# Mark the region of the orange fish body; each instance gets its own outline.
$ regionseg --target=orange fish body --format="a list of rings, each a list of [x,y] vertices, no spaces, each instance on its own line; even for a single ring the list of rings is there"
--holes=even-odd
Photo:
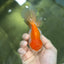
[[[40,39],[40,33],[36,25],[33,21],[30,22],[31,26],[31,30],[30,37],[31,35],[31,40],[29,44],[30,48],[34,50],[34,51],[38,51],[42,48],[43,44],[41,40]]]
[[[37,51],[41,50],[43,45],[42,40],[41,42],[40,35],[41,35],[38,28],[37,27],[38,23],[37,25],[35,13],[31,10],[29,10],[23,13],[25,14],[24,17],[24,18],[26,22],[30,27],[31,29],[30,36],[30,40],[29,45],[32,50]]]

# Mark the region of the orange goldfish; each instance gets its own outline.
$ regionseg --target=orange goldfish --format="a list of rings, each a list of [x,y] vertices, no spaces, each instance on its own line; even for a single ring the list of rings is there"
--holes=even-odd
[[[42,48],[43,44],[40,38],[41,33],[40,32],[38,28],[38,24],[39,25],[36,21],[36,17],[35,13],[31,10],[28,10],[28,12],[26,12],[25,17],[24,17],[26,22],[30,27],[31,31],[30,32],[30,38],[29,45],[32,50],[36,51],[40,51]]]

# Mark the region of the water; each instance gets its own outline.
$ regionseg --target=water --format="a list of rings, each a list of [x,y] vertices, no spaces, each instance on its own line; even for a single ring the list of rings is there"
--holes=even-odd
[[[38,16],[42,18],[42,23],[43,23],[41,27],[40,25],[40,29],[45,36],[52,41],[53,45],[57,48],[58,52],[58,64],[60,64],[64,63],[64,10],[63,6],[59,6],[55,1],[51,0],[39,0],[41,1],[37,0],[38,1],[34,0],[36,1],[32,0],[34,1],[29,0],[21,6],[15,1],[11,0],[10,1],[6,1],[6,2],[3,0],[3,2],[1,1],[2,3],[0,7],[0,59],[1,57],[0,62],[0,64],[8,64],[6,63],[11,64],[21,64],[21,61],[18,55],[17,50],[19,48],[19,44],[22,39],[22,34],[26,32],[28,32],[29,28],[24,22],[24,20],[21,15],[21,12],[26,5],[28,6],[32,5],[30,6],[34,6],[34,7],[37,11]]]

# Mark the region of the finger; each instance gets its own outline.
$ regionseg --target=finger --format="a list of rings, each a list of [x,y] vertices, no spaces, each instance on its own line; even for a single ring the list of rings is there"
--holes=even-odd
[[[27,41],[23,40],[20,42],[20,47],[24,49],[26,51],[28,51],[27,43],[29,43]]]
[[[23,48],[19,48],[18,51],[19,54],[21,59],[24,61],[25,61],[32,57],[33,55],[33,53],[29,50],[26,52]]]
[[[25,61],[33,56],[33,54],[29,49],[23,57],[24,62]]]
[[[18,54],[19,52],[21,59],[22,57],[22,56],[26,54],[26,52],[23,48],[19,48],[18,50]]]
[[[54,48],[54,47],[50,40],[49,40],[43,35],[41,35],[41,39],[43,43],[43,44],[45,47],[45,48],[49,49],[50,48]]]
[[[24,40],[28,40],[30,37],[30,35],[26,33],[24,33],[22,37]]]
[[[27,45],[27,41],[23,40],[20,42],[20,47],[26,47]]]
[[[28,51],[25,56],[24,56],[22,60],[23,64],[36,64],[35,60],[35,56],[33,55],[31,51]]]

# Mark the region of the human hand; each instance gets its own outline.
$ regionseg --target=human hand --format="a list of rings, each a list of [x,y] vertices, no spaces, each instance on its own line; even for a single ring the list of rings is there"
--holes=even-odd
[[[57,64],[57,49],[52,45],[51,41],[46,38],[45,36],[41,35],[41,40],[43,43],[43,47],[42,51],[41,51],[36,55],[34,55],[32,51],[31,51],[29,47],[28,49],[27,43],[28,45],[28,41],[30,37],[30,35],[26,33],[24,34],[23,34],[22,38],[25,39],[21,41],[20,44],[20,48],[18,50],[21,60],[22,58],[23,64]]]

